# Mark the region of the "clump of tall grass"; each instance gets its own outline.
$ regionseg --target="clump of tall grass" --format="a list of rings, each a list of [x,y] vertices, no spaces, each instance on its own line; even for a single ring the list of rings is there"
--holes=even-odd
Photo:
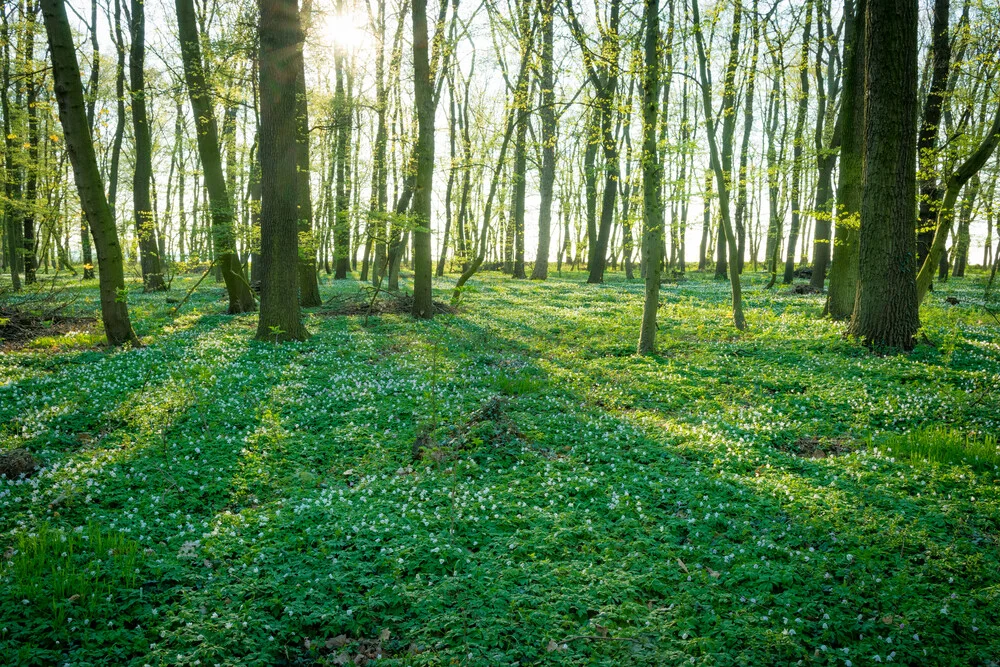
[[[945,427],[921,428],[905,434],[884,436],[876,443],[878,447],[898,459],[907,459],[946,464],[965,464],[976,470],[992,470],[1000,466],[1000,444],[994,436],[989,434],[978,436],[970,435],[954,429]]]

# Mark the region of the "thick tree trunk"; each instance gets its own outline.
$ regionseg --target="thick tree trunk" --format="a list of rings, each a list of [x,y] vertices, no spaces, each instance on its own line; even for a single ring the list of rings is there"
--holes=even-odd
[[[64,0],[42,0],[41,4],[50,50],[54,88],[67,149],[73,168],[81,205],[90,225],[100,263],[100,297],[103,323],[109,344],[118,345],[129,343],[135,346],[140,345],[129,320],[122,254],[113,216],[105,195],[86,115],[83,91],[73,38],[67,17]]]
[[[915,259],[916,144],[917,126],[917,0],[878,0],[867,5],[864,120],[865,132],[860,230],[858,294],[850,332],[870,347],[912,349],[919,324]]]
[[[260,113],[261,209],[261,260],[262,264],[261,303],[256,339],[262,341],[303,340],[309,336],[302,322],[298,293],[298,167],[299,163],[297,81],[301,68],[303,36],[300,27],[297,0],[261,0],[259,22],[260,47],[259,66]]]
[[[218,133],[211,88],[207,81],[202,58],[193,0],[176,0],[178,27],[185,76],[195,123],[197,142],[211,214],[211,229],[215,260],[223,275],[229,299],[228,313],[233,314],[253,311],[257,305],[235,250],[235,239],[233,231],[233,210],[223,171]],[[294,105],[295,97],[293,89],[290,102]],[[297,186],[292,184],[292,193],[297,193]],[[290,114],[294,123],[294,107]],[[298,33],[298,18],[294,27]]]

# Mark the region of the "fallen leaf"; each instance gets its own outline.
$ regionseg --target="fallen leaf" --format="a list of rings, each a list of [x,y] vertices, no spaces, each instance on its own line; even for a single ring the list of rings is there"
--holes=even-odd
[[[687,567],[683,561],[679,558],[678,557],[677,562],[678,564],[684,572],[689,574],[689,571]]]
[[[339,648],[345,646],[347,643],[347,639],[346,635],[342,634],[332,638],[326,639],[325,645],[327,649]]]
[[[706,566],[706,569],[710,576],[714,578],[718,578],[720,576],[719,572],[715,571],[710,568]]]
[[[391,633],[389,629],[383,629],[379,636],[380,641],[384,642],[389,640]]]

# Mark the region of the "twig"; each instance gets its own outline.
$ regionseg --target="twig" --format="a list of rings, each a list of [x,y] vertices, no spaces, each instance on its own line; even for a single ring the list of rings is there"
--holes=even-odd
[[[215,259],[213,259],[203,274],[191,289],[187,293],[183,299],[171,310],[171,316],[175,315],[186,302],[194,291],[208,275],[211,271],[215,263]]]

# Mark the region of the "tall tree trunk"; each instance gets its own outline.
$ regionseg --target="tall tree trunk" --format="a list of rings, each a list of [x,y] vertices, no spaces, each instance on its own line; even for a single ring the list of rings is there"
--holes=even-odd
[[[376,81],[376,135],[373,154],[372,169],[372,182],[369,207],[368,234],[374,245],[374,255],[371,272],[372,285],[379,285],[384,275],[386,259],[386,228],[385,215],[387,204],[387,169],[386,158],[388,129],[387,127],[388,87],[385,80],[385,62],[384,44],[386,29],[385,6],[386,0],[378,0],[377,31],[377,46],[375,75]]]
[[[753,105],[759,52],[760,19],[758,15],[758,0],[753,0],[751,12],[751,57],[747,76],[745,100],[743,133],[739,161],[737,188],[737,197],[735,209],[735,225],[737,236],[739,271],[742,273],[744,267],[746,250],[747,192],[747,169],[749,154],[749,143],[753,127],[754,115]]]
[[[791,220],[783,282],[788,285],[792,282],[795,270],[795,255],[800,228],[801,212],[801,184],[803,161],[803,137],[809,101],[809,51],[813,4],[813,0],[806,0],[805,7],[806,14],[803,32],[799,69],[800,89],[798,93],[796,122],[793,139],[793,152],[791,198]]]
[[[603,282],[609,242],[613,225],[620,172],[618,145],[614,133],[617,109],[616,101],[619,79],[619,59],[621,48],[619,32],[620,16],[620,0],[609,0],[609,18],[606,26],[602,28],[600,58],[592,53],[586,43],[583,30],[573,9],[571,0],[567,0],[566,8],[571,24],[571,30],[583,53],[584,66],[595,93],[594,100],[599,119],[600,142],[603,150],[605,179],[600,220],[595,242],[590,249],[588,283],[595,284]]]
[[[830,243],[834,211],[833,192],[833,174],[836,164],[836,151],[840,141],[839,119],[833,128],[829,127],[839,90],[839,82],[833,50],[824,71],[824,54],[827,49],[824,34],[824,18],[829,16],[829,8],[824,6],[822,0],[817,0],[817,33],[820,45],[817,51],[815,73],[817,84],[817,119],[814,144],[817,154],[817,179],[814,211],[815,225],[813,244],[813,267],[810,282],[811,287],[819,291],[823,290],[830,259]]]
[[[211,88],[207,82],[202,57],[193,0],[175,0],[181,51],[187,86],[194,118],[198,148],[208,195],[211,217],[211,227],[215,261],[221,269],[229,298],[228,313],[233,314],[253,311],[256,306],[254,296],[245,277],[235,249],[235,239],[233,227],[233,210],[222,167],[219,139]],[[285,8],[282,2],[282,9],[271,8],[276,17]],[[279,31],[287,30],[283,27],[268,26]],[[299,31],[297,17],[295,18],[295,33]],[[295,94],[291,92],[291,104],[295,103]],[[292,186],[292,193],[297,192],[297,186]],[[290,114],[294,123],[294,110]]]
[[[970,242],[970,227],[981,185],[979,177],[977,173],[966,186],[960,210],[959,221],[954,251],[954,268],[952,273],[954,277],[964,277],[968,261]]]
[[[867,5],[864,120],[865,132],[860,230],[858,294],[850,331],[870,347],[912,349],[919,324],[915,260],[915,234],[917,102],[917,0],[878,0]]]
[[[858,0],[852,11],[853,0],[845,0],[845,12],[844,81],[840,121],[841,125],[840,171],[836,197],[836,225],[827,301],[825,308],[826,314],[836,320],[846,320],[852,315],[856,298],[858,273],[859,229],[864,139],[864,91],[866,20],[866,0]]]
[[[117,218],[117,194],[120,169],[120,159],[125,127],[125,80],[126,58],[125,46],[121,26],[121,0],[115,0],[112,39],[115,45],[117,53],[117,62],[115,76],[116,122],[112,143],[108,180],[108,190],[107,199],[113,218]]]
[[[443,277],[448,254],[449,236],[451,232],[452,224],[454,183],[456,179],[457,160],[456,135],[458,122],[456,110],[455,95],[455,84],[453,76],[449,76],[449,168],[445,199],[445,225],[442,236],[441,248],[436,269],[436,277]]]
[[[596,161],[599,142],[599,113],[595,107],[588,115],[585,130],[584,175],[584,186],[585,194],[587,243],[586,254],[588,265],[590,261],[591,255],[597,243],[597,174]],[[577,256],[581,255],[579,243],[577,249]]]
[[[66,14],[64,0],[41,0],[41,6],[49,44],[55,93],[67,149],[73,168],[81,205],[91,227],[100,263],[99,278],[102,319],[107,339],[110,345],[131,344],[138,347],[139,343],[129,319],[122,255],[113,216],[105,195],[86,115],[82,84],[73,37]]]
[[[656,351],[656,316],[659,304],[658,299],[663,247],[663,215],[661,197],[662,166],[659,161],[656,130],[657,126],[660,78],[659,35],[659,0],[644,0],[644,18],[646,26],[644,38],[643,109],[643,134],[642,157],[643,181],[643,253],[646,263],[645,292],[638,348],[638,354],[649,354]]]
[[[261,200],[261,258],[262,262],[261,305],[256,338],[263,341],[304,340],[309,335],[302,323],[298,294],[298,223],[299,191],[298,166],[299,162],[297,81],[301,67],[303,37],[296,0],[259,0],[259,18],[260,52],[259,57]]]
[[[36,231],[35,216],[37,205],[38,165],[38,114],[37,110],[38,90],[33,59],[35,26],[37,6],[33,0],[28,0],[24,6],[24,66],[23,73],[26,90],[27,122],[27,145],[25,170],[25,186],[22,203],[22,221],[23,225],[22,248],[25,284],[35,283],[38,263],[36,245]]]
[[[531,276],[532,280],[546,280],[548,273],[548,264],[550,249],[553,191],[555,179],[556,161],[555,149],[556,145],[555,86],[553,69],[554,61],[553,51],[554,35],[554,0],[540,0],[539,15],[541,34],[540,69],[541,106],[539,112],[541,128],[542,159],[539,188],[540,200],[538,223],[538,241],[535,261]]]
[[[138,243],[142,275],[145,291],[163,291],[168,289],[163,277],[160,254],[155,242],[155,223],[150,189],[152,174],[152,141],[150,124],[147,114],[144,69],[145,47],[145,0],[131,0],[131,47],[129,67],[131,95],[131,110],[135,143],[133,185],[134,222]]]
[[[307,92],[306,88],[304,59],[299,57],[299,70],[296,77],[296,118],[297,176],[298,211],[297,215],[299,239],[298,278],[300,305],[306,308],[320,306],[322,302],[319,291],[316,258],[316,247],[313,231],[313,211],[311,191],[310,141]],[[304,0],[300,19],[304,33],[310,29],[311,18],[311,0]]]
[[[95,119],[95,110],[96,100],[99,95],[100,69],[100,52],[97,22],[97,16],[98,4],[97,0],[91,0],[90,26],[91,46],[91,67],[86,101],[88,126],[92,135]],[[82,280],[94,279],[93,259],[90,234],[85,214],[81,214],[80,235],[83,270]]]
[[[919,185],[920,195],[917,228],[917,265],[921,266],[928,254],[933,241],[939,210],[941,194],[938,183],[938,161],[936,147],[949,78],[951,62],[951,44],[949,32],[950,12],[950,0],[934,0],[930,51],[931,61],[931,81],[924,101],[922,118],[917,141],[920,180]]]
[[[700,20],[700,14],[697,0],[692,0],[692,17],[697,47],[702,97],[702,104],[710,153],[710,161],[716,177],[719,197],[720,221],[729,250],[730,256],[735,257],[737,252],[737,242],[730,218],[729,186],[720,156],[715,136],[715,125],[712,118],[711,92],[707,69],[707,59]],[[744,330],[747,326],[742,307],[742,292],[738,262],[729,262],[734,326],[739,330]],[[730,104],[722,109],[725,117],[734,113],[732,102],[734,95],[723,94],[730,99]]]
[[[429,46],[426,10],[426,0],[412,0],[412,11],[414,79],[414,96],[418,127],[416,147],[416,169],[413,200],[413,212],[415,224],[412,230],[413,246],[413,302],[412,313],[414,318],[433,318],[432,290],[431,225],[431,200],[433,181],[434,155],[434,126],[435,104],[434,85],[429,60]]]

